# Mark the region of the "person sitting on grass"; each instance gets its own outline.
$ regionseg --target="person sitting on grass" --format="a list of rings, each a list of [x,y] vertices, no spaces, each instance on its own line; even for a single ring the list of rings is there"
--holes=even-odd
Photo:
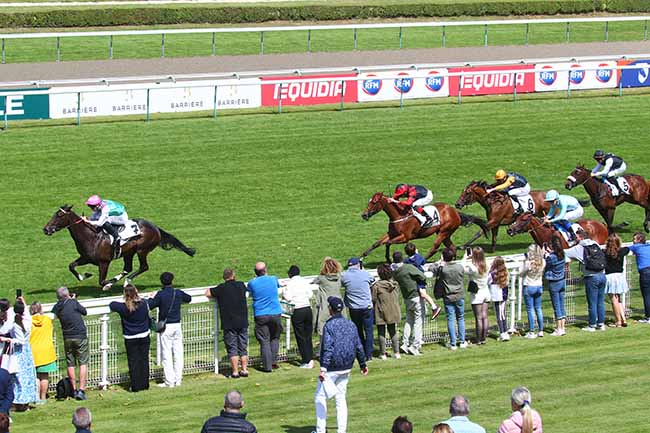
[[[398,416],[394,421],[391,429],[391,433],[413,433],[413,425],[406,416]]]
[[[244,405],[244,401],[240,392],[233,390],[225,394],[224,403],[224,407],[219,416],[208,419],[204,424],[200,433],[221,433],[225,432],[232,433],[257,433],[256,427],[251,423],[245,419],[246,414],[240,412]]]
[[[511,399],[511,405],[513,412],[510,417],[502,422],[497,432],[502,433],[543,433],[541,417],[538,412],[531,408],[532,399],[531,392],[525,387],[521,386],[512,390]]]
[[[76,429],[75,433],[91,433],[92,417],[91,411],[87,408],[83,407],[79,407],[73,412],[72,423]]]
[[[455,395],[450,402],[449,411],[451,418],[443,422],[450,426],[455,433],[486,433],[486,430],[480,425],[470,421],[468,417],[470,411],[469,400],[464,395]]]

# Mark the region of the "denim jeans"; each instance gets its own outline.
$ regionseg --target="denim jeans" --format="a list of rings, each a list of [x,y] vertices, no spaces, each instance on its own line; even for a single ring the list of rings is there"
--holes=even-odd
[[[589,326],[594,327],[598,325],[604,325],[605,321],[605,294],[606,278],[604,273],[600,273],[584,277],[587,302],[588,306]]]
[[[560,320],[566,318],[565,304],[566,280],[557,280],[555,281],[548,281],[549,290],[552,304],[554,311],[555,320]]]
[[[639,269],[640,289],[642,295],[644,306],[644,313],[645,319],[650,319],[650,268],[647,267],[640,270]]]
[[[444,302],[445,310],[447,318],[447,323],[450,342],[451,346],[455,346],[457,341],[456,330],[456,321],[458,324],[458,338],[462,344],[465,340],[464,306],[465,303],[464,298],[452,303]]]
[[[351,319],[357,328],[358,334],[363,345],[366,358],[366,360],[372,359],[374,340],[373,338],[374,334],[374,309],[349,309]]]
[[[542,303],[543,286],[525,286],[523,292],[526,308],[530,332],[535,332],[536,324],[539,331],[542,331],[544,327],[544,322],[541,305]]]

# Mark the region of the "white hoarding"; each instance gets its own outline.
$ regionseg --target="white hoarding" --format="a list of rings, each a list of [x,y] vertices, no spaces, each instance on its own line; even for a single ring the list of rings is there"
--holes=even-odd
[[[449,96],[449,80],[446,67],[437,69],[429,69],[401,71],[393,71],[359,74],[358,97],[359,102],[370,101],[381,101],[407,99],[442,97]]]
[[[535,92],[554,91],[566,91],[569,87],[576,90],[585,89],[613,88],[617,86],[617,74],[615,61],[604,61],[600,62],[551,63],[547,64],[535,64]]]

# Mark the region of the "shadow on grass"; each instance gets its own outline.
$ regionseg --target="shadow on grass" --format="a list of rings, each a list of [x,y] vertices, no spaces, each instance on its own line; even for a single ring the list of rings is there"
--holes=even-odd
[[[297,426],[283,425],[282,428],[283,428],[285,433],[311,433],[315,430],[315,426]]]

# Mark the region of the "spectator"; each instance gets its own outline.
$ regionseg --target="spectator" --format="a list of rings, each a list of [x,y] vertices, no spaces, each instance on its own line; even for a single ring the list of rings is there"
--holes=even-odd
[[[488,279],[490,290],[490,297],[493,303],[497,323],[500,335],[499,339],[502,341],[510,341],[510,336],[508,332],[507,316],[506,312],[507,308],[508,293],[509,275],[504,259],[500,256],[494,258],[490,269]]]
[[[486,431],[483,427],[478,424],[471,422],[468,417],[470,410],[469,401],[465,396],[457,395],[450,400],[449,412],[452,417],[442,423],[449,425],[448,426],[456,433],[485,433]]]
[[[316,316],[315,321],[318,334],[321,337],[323,326],[330,317],[327,300],[331,295],[342,299],[341,288],[342,287],[341,278],[342,268],[339,262],[330,257],[325,257],[320,270],[320,275],[311,282],[318,285],[318,289],[316,297]]]
[[[85,392],[87,377],[87,368],[89,357],[89,351],[87,333],[86,327],[83,318],[87,313],[86,309],[76,300],[76,294],[70,295],[68,288],[64,286],[57,289],[57,295],[58,301],[52,309],[52,313],[60,320],[63,336],[67,367],[67,371],[74,393],[75,399],[80,400],[86,400]],[[79,386],[77,387],[76,383],[75,368],[78,364],[79,368]]]
[[[0,433],[9,433],[10,429],[10,419],[8,415],[3,413],[0,413]]]
[[[14,400],[14,394],[13,379],[11,374],[6,370],[0,367],[0,414],[8,415]]]
[[[599,245],[589,238],[586,232],[581,229],[577,229],[576,234],[579,243],[573,247],[565,250],[565,257],[579,261],[584,278],[588,309],[589,323],[587,327],[583,328],[583,331],[592,332],[599,330],[605,331],[605,312],[604,297],[606,282],[606,278],[604,272],[604,268],[600,270],[596,270],[591,266],[585,265],[585,249],[590,246]]]
[[[544,253],[545,263],[544,277],[547,281],[556,323],[556,329],[549,335],[556,336],[562,336],[566,335],[565,322],[566,322],[565,301],[566,284],[565,277],[566,262],[560,237],[553,237],[550,246],[546,245]]]
[[[628,292],[629,288],[623,271],[625,256],[631,251],[626,247],[621,247],[621,240],[614,232],[608,236],[606,247],[606,264],[605,268],[606,282],[605,292],[608,294],[611,300],[612,308],[615,318],[615,323],[610,325],[612,327],[626,327],[625,308],[621,301],[621,295]]]
[[[149,372],[150,326],[149,306],[146,300],[141,299],[135,286],[127,284],[123,293],[124,302],[113,301],[109,305],[110,311],[118,313],[121,319],[122,328],[127,358],[130,380],[130,391],[135,392],[149,389]]]
[[[464,304],[465,289],[464,288],[464,267],[459,263],[453,263],[455,256],[455,249],[447,247],[442,251],[442,258],[440,262],[433,265],[432,270],[437,276],[437,280],[436,284],[440,284],[444,287],[443,301],[447,318],[447,323],[450,342],[449,350],[456,350],[457,339],[460,340],[459,348],[463,349],[467,348],[467,343],[465,339]],[[456,322],[458,326],[458,338],[456,332]]]
[[[283,291],[283,298],[288,302],[294,306],[293,313],[291,317],[291,321],[301,359],[301,368],[312,369],[314,364],[313,359],[313,344],[312,340],[313,330],[313,315],[311,307],[311,300],[313,293],[312,286],[309,281],[300,276],[300,268],[296,265],[292,265],[287,272],[290,279]]]
[[[523,284],[523,293],[528,319],[529,331],[524,338],[532,339],[544,336],[544,320],[542,310],[543,275],[545,264],[541,248],[535,244],[531,244],[528,249],[525,260],[520,267],[520,275],[524,277]]]
[[[489,329],[488,316],[489,302],[491,298],[488,283],[488,269],[483,249],[480,247],[475,247],[466,249],[463,261],[464,270],[469,278],[468,290],[470,293],[470,300],[475,318],[475,323],[476,341],[478,345],[485,344]]]
[[[406,416],[398,416],[394,421],[391,429],[391,433],[413,433],[413,426]]]
[[[206,290],[205,295],[217,302],[224,342],[231,363],[231,378],[248,377],[248,312],[246,296],[246,287],[244,283],[236,280],[235,272],[230,268],[224,268],[223,275],[224,283]],[[241,362],[241,370],[238,369]]]
[[[30,305],[30,312],[32,319],[32,330],[30,340],[38,382],[38,397],[37,404],[44,404],[47,400],[47,394],[49,386],[49,374],[57,372],[56,354],[53,342],[53,324],[51,319],[42,313],[42,307],[39,302],[35,301]]]
[[[424,272],[424,266],[426,262],[425,258],[420,254],[416,248],[415,244],[411,242],[406,244],[404,249],[407,256],[408,257],[402,261],[406,264],[413,264],[416,268],[422,272]],[[438,306],[433,299],[431,299],[432,305],[432,321],[439,315],[442,310],[442,308]],[[418,290],[426,290],[426,281],[424,282],[418,282]]]
[[[374,342],[373,339],[373,325],[374,323],[372,299],[370,285],[374,283],[373,277],[366,271],[362,269],[360,259],[356,257],[353,257],[348,260],[348,267],[347,271],[343,273],[341,278],[342,284],[345,289],[345,305],[349,310],[351,319],[357,328],[358,334],[363,345],[367,362],[372,359]]]
[[[527,388],[522,386],[513,390],[511,396],[511,405],[513,412],[509,419],[503,421],[498,429],[498,433],[543,433],[541,417],[538,412],[531,408],[532,398],[530,392]]]
[[[393,252],[393,276],[399,286],[406,308],[406,320],[404,325],[403,338],[401,349],[404,353],[409,353],[415,356],[421,355],[420,350],[423,343],[422,337],[425,318],[425,308],[424,304],[425,300],[431,305],[434,313],[437,307],[425,289],[419,289],[422,286],[426,287],[426,278],[424,273],[411,264],[403,263],[403,259],[402,254],[398,251]]]
[[[162,350],[162,360],[164,375],[164,382],[157,386],[171,388],[177,386],[181,386],[184,363],[184,351],[183,336],[181,322],[181,312],[182,304],[191,302],[191,296],[181,290],[176,289],[172,286],[174,274],[170,272],[163,272],[160,277],[162,289],[155,294],[152,299],[148,299],[148,305],[150,309],[158,308],[158,321],[165,321],[165,327],[161,334],[160,339]]]
[[[347,408],[346,395],[350,372],[353,366],[355,357],[358,361],[363,375],[367,375],[365,351],[354,325],[350,320],[344,318],[341,314],[344,307],[343,302],[340,298],[330,297],[328,301],[331,317],[324,326],[320,354],[321,368],[315,396],[316,415],[317,419],[316,426],[316,433],[326,433],[327,399],[334,397],[336,401],[337,419],[338,428],[337,433],[346,433],[347,425]]]
[[[73,412],[72,423],[76,429],[76,433],[91,433],[92,417],[91,413],[89,409],[84,407],[79,407]]]
[[[244,405],[244,401],[240,392],[234,390],[229,392],[225,395],[224,402],[224,407],[219,416],[208,419],[203,426],[201,433],[257,433],[256,427],[245,419],[246,414],[240,412]]]
[[[398,285],[392,278],[392,273],[388,264],[382,264],[377,269],[379,279],[371,286],[372,300],[374,307],[375,321],[378,333],[380,352],[380,357],[383,361],[387,359],[386,343],[386,328],[391,339],[391,345],[395,358],[400,359],[399,346],[399,335],[397,331],[397,327],[401,320],[401,311],[398,295],[399,290]]]
[[[432,433],[454,433],[454,431],[448,424],[444,423],[440,423],[433,426]]]
[[[261,355],[263,364],[262,371],[270,373],[273,368],[278,368],[277,363],[277,356],[279,348],[279,339],[282,331],[281,316],[281,307],[278,295],[279,282],[277,277],[267,275],[266,263],[258,262],[255,266],[255,273],[256,277],[248,282],[247,290],[250,292],[253,299],[253,305],[255,325],[255,335],[260,345]]]
[[[638,321],[640,323],[645,323],[650,324],[650,245],[646,244],[646,239],[645,234],[638,232],[633,235],[633,244],[629,248],[634,255],[636,259],[637,268],[639,275],[640,290],[642,295],[644,307],[644,318]]]

